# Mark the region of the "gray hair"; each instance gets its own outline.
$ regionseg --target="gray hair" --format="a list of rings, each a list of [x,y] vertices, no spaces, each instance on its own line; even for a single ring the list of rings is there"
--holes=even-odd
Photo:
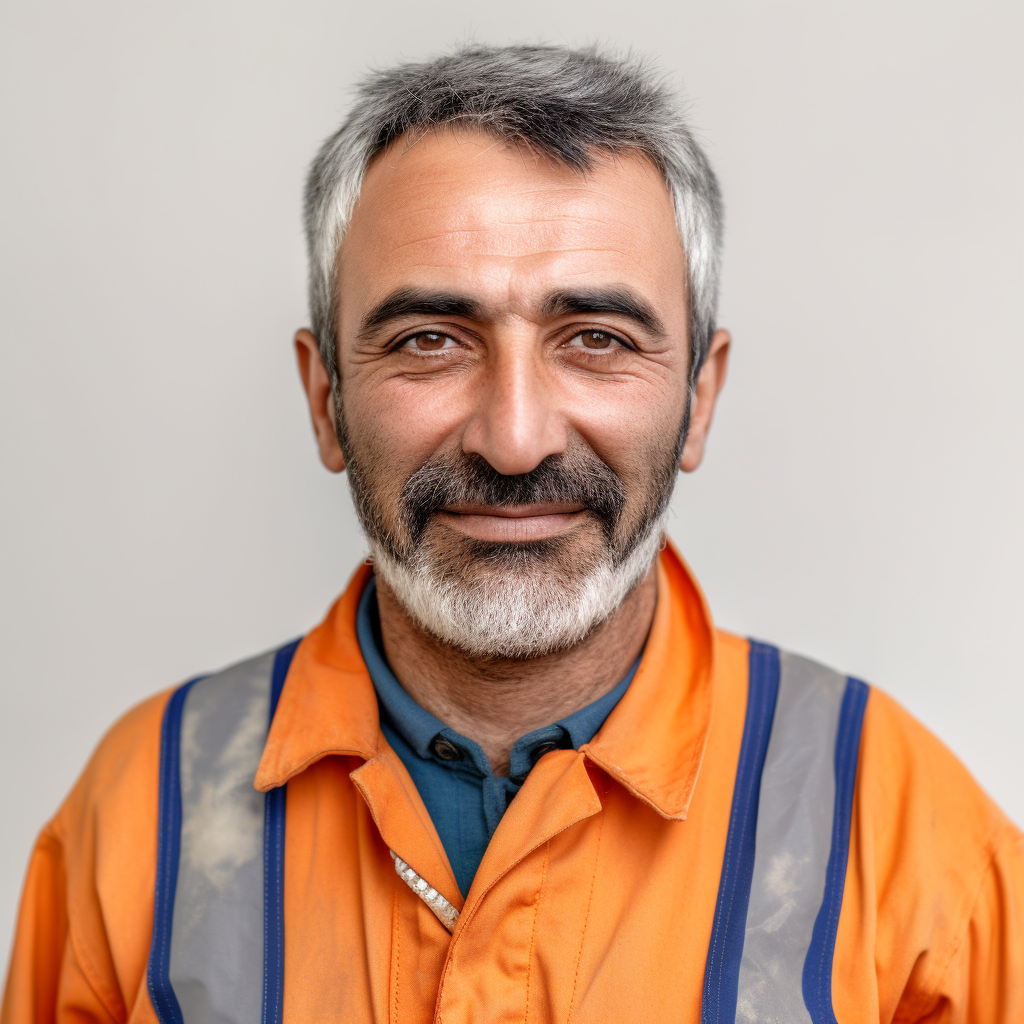
[[[356,102],[341,127],[325,141],[310,167],[305,191],[305,223],[309,260],[309,294],[312,325],[329,378],[337,386],[336,332],[337,328],[336,269],[340,246],[369,164],[390,143],[409,132],[452,126],[481,130],[502,141],[525,145],[583,173],[592,166],[592,153],[636,150],[646,155],[660,171],[671,194],[687,264],[692,385],[703,361],[715,326],[722,220],[721,199],[716,177],[688,125],[676,96],[641,58],[610,56],[593,47],[582,49],[524,45],[493,47],[471,45],[426,62],[402,64],[368,74],[358,86]]]

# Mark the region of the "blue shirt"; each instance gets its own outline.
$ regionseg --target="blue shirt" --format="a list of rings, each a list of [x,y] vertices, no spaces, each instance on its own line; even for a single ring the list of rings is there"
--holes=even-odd
[[[462,894],[466,896],[487,846],[504,813],[538,758],[556,748],[577,749],[592,739],[629,686],[640,659],[617,686],[596,701],[553,724],[522,736],[511,748],[509,777],[495,776],[481,746],[450,728],[415,702],[394,676],[383,657],[375,582],[372,578],[361,598],[357,619],[357,633],[361,651],[377,693],[382,732],[409,772],[438,832]]]

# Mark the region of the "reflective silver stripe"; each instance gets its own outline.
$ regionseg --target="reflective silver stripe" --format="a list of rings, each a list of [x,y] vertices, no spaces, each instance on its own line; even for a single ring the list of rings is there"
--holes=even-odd
[[[442,895],[393,851],[390,851],[398,875],[408,886],[430,909],[449,932],[453,932],[459,917],[459,911]]]
[[[263,842],[265,798],[252,785],[267,737],[273,651],[195,683],[186,698],[182,716],[180,766],[182,821],[180,855],[173,918],[169,976],[186,1024],[260,1024],[262,1011],[264,918]]]
[[[774,720],[761,780],[754,865],[739,980],[736,1018],[738,1022],[782,1021],[788,1024],[810,1024],[811,1019],[803,999],[802,974],[816,916],[822,903],[831,844],[835,797],[834,759],[840,711],[847,682],[846,678],[812,661],[782,652],[780,656],[780,682]]]

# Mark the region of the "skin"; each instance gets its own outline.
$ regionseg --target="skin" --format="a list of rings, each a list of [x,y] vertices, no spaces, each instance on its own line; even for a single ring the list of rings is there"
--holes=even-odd
[[[401,138],[371,163],[339,255],[338,357],[341,399],[352,451],[374,469],[373,486],[394,509],[405,480],[435,452],[458,449],[479,455],[504,476],[530,472],[545,458],[583,444],[616,472],[627,489],[626,519],[637,514],[650,488],[653,461],[678,434],[685,406],[689,364],[685,260],[667,188],[653,164],[641,154],[599,155],[585,176],[522,147],[512,148],[479,133],[460,131],[431,132],[411,143]],[[482,746],[497,774],[505,773],[514,740],[598,699],[620,681],[642,649],[658,598],[654,568],[610,618],[570,650],[521,662],[469,658],[421,630],[379,578],[378,595],[384,652],[396,677],[419,705]],[[581,551],[606,543],[593,516],[572,507],[519,506],[512,509],[452,507],[434,516],[429,528],[434,544],[465,544],[468,537],[497,542],[558,536]],[[336,435],[334,397],[312,333],[300,329],[294,342],[322,462],[337,473],[346,462]],[[718,330],[696,383],[680,468],[691,473],[701,462],[717,396],[726,379],[729,333]],[[448,315],[406,313],[369,331],[360,329],[369,311],[401,288],[470,298],[479,308]],[[565,290],[621,290],[640,300],[661,328],[623,313],[553,309],[547,298]]]

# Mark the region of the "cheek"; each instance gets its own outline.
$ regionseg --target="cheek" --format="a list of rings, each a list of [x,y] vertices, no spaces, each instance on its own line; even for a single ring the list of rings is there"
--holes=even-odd
[[[355,374],[342,385],[342,398],[346,412],[346,424],[354,455],[361,462],[363,474],[374,481],[382,489],[397,496],[408,477],[441,448],[457,428],[462,418],[458,396],[454,388],[437,386],[437,382],[418,381],[395,377],[389,379],[370,373]]]
[[[674,461],[675,449],[685,410],[685,391],[675,387],[665,389],[657,387],[623,387],[616,393],[606,394],[601,401],[592,395],[590,402],[582,405],[574,420],[574,427],[597,455],[620,476],[631,499],[641,501],[656,477],[660,478]]]

